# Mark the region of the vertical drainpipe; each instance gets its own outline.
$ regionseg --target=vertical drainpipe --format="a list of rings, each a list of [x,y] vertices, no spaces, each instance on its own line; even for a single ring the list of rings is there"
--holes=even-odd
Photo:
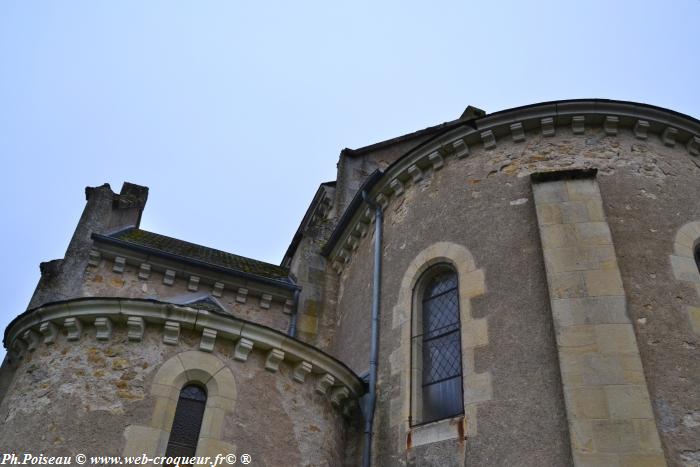
[[[370,199],[368,193],[363,190],[362,197],[369,206],[375,210],[375,235],[373,281],[371,321],[371,339],[369,381],[369,391],[364,402],[365,428],[364,436],[363,467],[370,467],[371,463],[372,431],[376,400],[379,324],[380,300],[381,272],[381,255],[383,216],[382,207]]]
[[[288,335],[291,337],[296,338],[297,331],[298,311],[300,289],[295,289],[293,299],[293,309],[290,324],[288,331]]]

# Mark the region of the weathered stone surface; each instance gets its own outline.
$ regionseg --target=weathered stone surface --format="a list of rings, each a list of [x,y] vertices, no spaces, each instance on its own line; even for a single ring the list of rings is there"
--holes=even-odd
[[[627,464],[633,459],[645,459],[665,465],[647,388],[641,369],[641,357],[633,327],[626,313],[625,291],[612,242],[610,227],[601,213],[596,213],[595,220],[577,206],[602,205],[600,190],[592,177],[565,181],[566,193],[562,190],[562,181],[537,182],[533,187],[536,204],[559,204],[563,213],[560,224],[550,216],[539,217],[541,239],[544,252],[563,383],[572,444],[572,452],[575,465],[622,465],[623,453]],[[617,135],[617,120],[607,118],[606,134]]]
[[[344,151],[339,160],[337,181],[321,190],[299,233],[299,244],[286,260],[299,287],[298,338],[331,353],[361,375],[368,367],[374,211],[361,207],[349,225],[342,255],[327,258],[319,252],[364,181],[375,170],[387,171],[376,187],[385,197],[378,400],[375,427],[375,465],[585,465],[628,466],[666,465],[692,465],[700,457],[693,414],[698,405],[697,312],[700,305],[700,280],[692,255],[698,235],[687,225],[700,222],[697,135],[676,124],[688,120],[669,112],[661,122],[650,112],[573,112],[565,103],[552,112],[539,112],[531,118],[503,113],[457,124],[434,138],[430,131],[359,151]],[[235,417],[210,416],[205,433],[222,429],[239,451],[250,446],[259,465],[357,465],[361,448],[358,409],[344,421],[330,403],[341,383],[334,381],[321,397],[315,391],[323,370],[283,359],[275,373],[264,370],[270,343],[244,350],[246,362],[236,360],[236,329],[205,340],[205,330],[182,328],[178,344],[164,347],[161,327],[146,319],[141,341],[129,341],[125,323],[115,318],[116,329],[109,341],[95,341],[94,316],[84,319],[80,340],[68,343],[63,318],[54,322],[60,332],[34,326],[52,345],[41,344],[22,358],[0,413],[6,425],[24,419],[29,426],[0,434],[21,449],[66,450],[76,445],[118,455],[126,430],[145,441],[168,442],[162,430],[137,430],[155,414],[162,420],[173,412],[153,406],[148,392],[177,399],[170,387],[148,388],[155,368],[181,348],[219,357],[234,371],[238,393]],[[69,297],[117,296],[165,301],[192,293],[187,287],[192,273],[203,278],[198,293],[211,291],[228,313],[287,333],[291,316],[284,311],[292,294],[246,280],[233,281],[177,264],[154,266],[149,278],[140,277],[138,267],[146,258],[129,258],[123,272],[112,272],[112,261],[90,256],[91,234],[137,224],[143,206],[117,211],[120,202],[108,187],[91,188],[85,215],[64,260],[45,264],[32,306]],[[472,254],[469,272],[460,275],[465,422],[434,438],[409,425],[411,354],[405,351],[404,330],[412,326],[412,289],[424,269],[411,267],[418,253],[441,241],[460,245]],[[598,184],[572,180],[551,182],[552,190],[535,203],[529,174],[569,169],[596,168]],[[663,450],[645,404],[653,399]],[[230,449],[221,441],[207,438],[200,441],[204,449]],[[30,426],[41,426],[41,439],[31,447],[21,443],[38,432]],[[273,294],[270,310],[260,310],[259,296]],[[432,262],[449,262],[452,255],[434,255]],[[483,124],[499,118],[503,123],[496,129]],[[279,439],[289,440],[284,450],[277,449]],[[219,293],[213,284],[220,280],[226,287]],[[62,354],[67,344],[82,347]],[[547,282],[548,271],[562,276]],[[213,408],[226,404],[212,397]],[[171,269],[171,281],[161,275]]]
[[[4,452],[13,449],[29,452],[35,449],[46,455],[67,455],[76,445],[88,452],[98,452],[102,455],[163,455],[170,432],[151,426],[158,423],[172,424],[179,389],[154,384],[155,376],[165,360],[191,354],[212,355],[226,366],[211,367],[203,361],[188,361],[187,368],[202,368],[219,373],[227,369],[236,375],[236,381],[221,384],[236,384],[235,400],[227,401],[210,390],[201,433],[222,438],[201,438],[197,448],[209,453],[230,452],[232,446],[246,446],[246,452],[263,465],[297,465],[305,463],[343,465],[344,422],[339,410],[333,407],[330,400],[314,396],[314,385],[293,383],[284,370],[273,374],[264,370],[265,355],[254,351],[247,362],[237,362],[223,354],[198,352],[196,335],[184,329],[178,344],[163,347],[159,328],[148,328],[141,342],[128,342],[126,325],[115,325],[111,341],[93,341],[84,336],[77,342],[59,341],[49,347],[40,344],[33,363],[25,362],[18,371],[11,391],[0,404],[0,413],[5,421],[0,427],[0,449]],[[160,398],[173,398],[169,408],[157,403]],[[219,408],[235,402],[235,411],[228,413]],[[286,438],[285,450],[280,450],[276,440]],[[271,416],[260,417],[263,412]]]

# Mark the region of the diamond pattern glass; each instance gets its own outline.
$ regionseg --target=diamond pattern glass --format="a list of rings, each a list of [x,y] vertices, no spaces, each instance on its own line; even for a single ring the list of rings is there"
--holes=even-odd
[[[452,377],[457,376],[461,374],[461,358],[459,333],[455,331],[430,340],[423,341],[423,385],[431,384]]]
[[[459,313],[457,288],[454,288],[442,294],[435,296],[423,302],[423,332],[425,340],[453,331],[459,328]]]
[[[447,291],[457,288],[457,279],[455,274],[451,272],[436,275],[426,289],[423,299],[426,300],[430,298],[441,294]]]
[[[422,302],[422,334],[413,338],[422,340],[422,423],[448,418],[463,412],[462,389],[462,374],[459,305],[459,297],[457,285],[457,275],[453,272],[444,272],[433,277],[424,290]]]
[[[170,435],[166,452],[166,457],[191,457],[195,455],[200,430],[206,403],[206,394],[203,389],[195,385],[187,385],[181,390]]]

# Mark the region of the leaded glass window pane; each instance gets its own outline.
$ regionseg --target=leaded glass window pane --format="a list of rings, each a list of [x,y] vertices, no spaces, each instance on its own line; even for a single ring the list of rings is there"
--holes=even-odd
[[[435,384],[424,386],[423,391],[423,396],[424,406],[423,408],[424,418],[422,422],[426,423],[451,417],[463,413],[462,400],[462,382],[460,376],[439,382]]]
[[[462,390],[462,374],[459,305],[459,298],[457,284],[457,276],[453,271],[437,274],[426,286],[422,298],[422,369],[422,422],[430,422],[463,413]]]
[[[187,385],[181,390],[166,452],[166,457],[193,457],[195,454],[207,398],[206,393],[200,386],[194,385]]]

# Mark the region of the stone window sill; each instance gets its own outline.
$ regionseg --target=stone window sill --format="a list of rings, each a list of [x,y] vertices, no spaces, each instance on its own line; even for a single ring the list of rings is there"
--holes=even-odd
[[[408,446],[414,447],[454,439],[464,439],[466,431],[466,418],[463,414],[458,416],[429,423],[424,425],[420,425],[410,428],[408,435]]]

